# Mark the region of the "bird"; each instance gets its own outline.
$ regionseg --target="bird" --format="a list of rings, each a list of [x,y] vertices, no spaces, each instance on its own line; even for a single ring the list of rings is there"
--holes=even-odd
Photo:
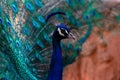
[[[92,29],[92,24],[96,21],[102,19],[101,15],[97,9],[93,7],[93,2],[81,0],[53,0],[55,1],[49,0],[51,1],[43,0],[5,0],[7,1],[2,0],[0,3],[0,79],[7,80],[62,80],[63,71],[66,66],[73,63],[80,54],[81,49],[83,44],[87,39],[91,33]],[[74,46],[70,41],[66,41],[66,43],[60,40],[66,40],[64,39],[71,40],[70,38],[74,39]],[[72,31],[74,31],[73,33],[79,34],[80,36],[75,37],[72,33]],[[68,53],[72,53],[72,55],[70,54]]]
[[[60,52],[62,52],[61,48],[60,43],[61,40],[67,38],[71,38],[75,39],[75,38],[71,32],[70,34],[70,30],[66,25],[62,24],[59,24],[57,25],[52,37],[52,41],[53,49],[52,58],[50,66],[50,69],[47,80],[62,80],[62,74],[63,70],[62,61],[62,53]]]

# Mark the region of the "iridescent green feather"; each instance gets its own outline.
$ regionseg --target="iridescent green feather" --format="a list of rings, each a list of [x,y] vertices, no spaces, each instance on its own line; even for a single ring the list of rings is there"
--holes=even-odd
[[[55,28],[56,23],[62,23],[66,24],[71,28],[77,32],[81,35],[77,39],[73,44],[69,42],[70,43],[63,43],[63,41],[61,45],[63,50],[63,63],[65,68],[68,64],[69,64],[73,63],[80,54],[80,52],[82,49],[82,45],[87,39],[91,33],[93,25],[95,24],[99,24],[99,21],[103,19],[104,16],[97,9],[93,4],[97,4],[96,0],[95,2],[87,0],[64,0],[66,1],[60,0],[56,0],[52,2],[52,0],[46,1],[48,0],[2,0],[0,6],[0,60],[4,60],[0,62],[0,66],[3,65],[3,66],[4,67],[0,68],[0,74],[0,78],[8,78],[8,80],[18,80],[16,79],[23,80],[45,80],[47,76],[48,70],[49,72],[49,67],[51,59],[52,51],[52,38],[51,36]],[[61,15],[57,15],[53,17],[47,22],[45,22],[45,20],[46,16],[51,12],[55,12],[53,11],[60,11],[65,12],[66,16]],[[118,21],[119,21],[119,16],[117,17]],[[2,64],[5,62],[5,64],[4,65]]]

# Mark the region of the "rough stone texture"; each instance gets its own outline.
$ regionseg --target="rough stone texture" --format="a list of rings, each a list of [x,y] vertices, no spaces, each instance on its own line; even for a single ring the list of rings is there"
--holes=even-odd
[[[120,80],[120,27],[118,24],[117,26],[110,30],[102,30],[102,31],[96,27],[93,28],[95,29],[91,32],[93,32],[86,42],[84,43],[82,53],[81,51],[81,55],[75,60],[77,61],[70,65],[69,65],[65,68],[63,76],[63,80]]]

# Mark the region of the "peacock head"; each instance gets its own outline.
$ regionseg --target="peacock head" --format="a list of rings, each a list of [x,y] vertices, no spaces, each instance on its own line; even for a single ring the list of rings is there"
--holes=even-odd
[[[75,36],[70,32],[70,28],[69,28],[64,24],[60,24],[58,25],[57,25],[55,30],[53,34],[53,38],[55,38],[59,40],[66,39],[66,38],[75,39]]]

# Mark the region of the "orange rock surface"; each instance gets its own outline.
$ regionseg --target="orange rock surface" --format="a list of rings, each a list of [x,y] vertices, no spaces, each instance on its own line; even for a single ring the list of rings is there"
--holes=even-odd
[[[102,33],[96,26],[94,29],[92,32],[92,33],[85,43],[83,44],[83,48],[81,54],[76,60],[73,64],[69,65],[65,68],[63,76],[63,80],[120,80],[120,26],[118,26],[117,29],[114,29],[110,31],[104,30],[102,30]]]

